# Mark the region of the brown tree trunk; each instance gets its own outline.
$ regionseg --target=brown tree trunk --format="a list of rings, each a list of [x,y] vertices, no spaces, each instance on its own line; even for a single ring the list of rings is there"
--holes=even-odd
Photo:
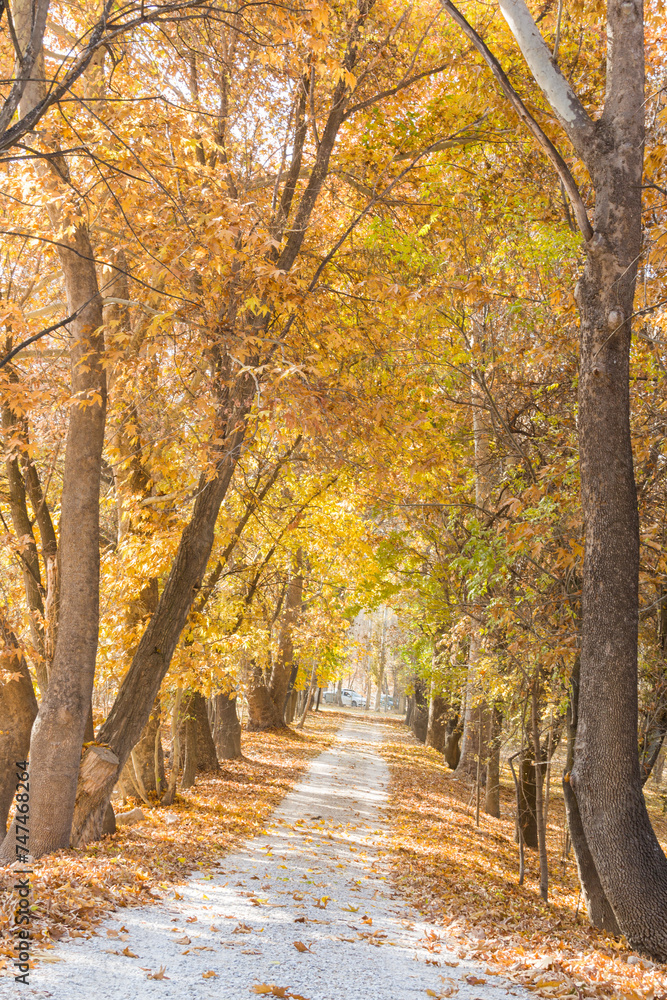
[[[519,821],[524,845],[537,851],[538,845],[536,793],[536,778],[535,760],[532,740],[528,739],[520,759],[521,770],[520,775],[520,802]]]
[[[30,756],[31,853],[36,857],[69,845],[83,738],[91,702],[99,628],[99,494],[106,411],[106,378],[104,362],[103,314],[91,242],[85,218],[73,218],[71,234],[59,238],[58,251],[64,277],[69,313],[76,315],[70,324],[71,385],[74,401],[70,409],[61,500],[59,560],[60,578],[60,600],[57,637],[47,694],[43,699],[32,730]],[[30,4],[23,2],[14,6],[20,45],[25,43],[32,19]],[[61,156],[47,169],[53,169],[59,185],[68,177],[67,165]],[[39,101],[40,81],[36,76],[30,94],[25,93],[25,103]],[[14,845],[6,841],[0,850],[3,859],[13,855]],[[54,227],[60,224],[60,210],[52,206],[50,213]],[[31,110],[22,104],[21,113]]]
[[[185,752],[185,756],[181,786],[184,790],[194,786],[198,763],[197,750],[197,720],[194,710],[194,698],[190,696],[185,711],[183,730]]]
[[[284,723],[284,710],[294,658],[294,651],[292,633],[302,606],[303,592],[303,576],[302,572],[303,556],[300,548],[295,556],[295,563],[290,574],[280,628],[278,652],[272,671],[268,690],[283,725]]]
[[[37,703],[27,665],[20,651],[16,638],[3,620],[0,624],[3,642],[3,652],[10,655],[3,659],[3,672],[11,677],[0,684],[0,828],[3,838],[6,831],[9,812],[16,789],[16,762],[26,759],[30,743],[30,734],[37,712]],[[16,841],[11,844],[11,862],[16,860],[14,849]],[[32,853],[32,843],[27,846],[28,853]]]
[[[191,710],[195,716],[196,724],[197,759],[197,773],[215,773],[220,770],[210,724],[205,697],[199,692],[194,692],[192,699]]]
[[[447,735],[447,723],[450,712],[450,707],[447,699],[439,695],[433,693],[434,685],[432,683],[432,692],[429,704],[427,728],[425,740],[425,744],[440,752],[444,751]]]
[[[602,886],[597,870],[586,839],[576,798],[571,787],[570,778],[573,762],[577,723],[580,668],[579,657],[576,658],[572,674],[570,696],[566,717],[567,737],[567,751],[565,769],[563,777],[563,793],[569,832],[574,851],[584,901],[589,918],[594,925],[616,935],[620,934],[616,918]]]
[[[423,681],[416,679],[414,687],[415,688],[413,709],[410,722],[412,730],[417,739],[424,743],[426,738],[428,719],[428,703],[425,698]]]
[[[238,718],[236,705],[237,695],[227,695],[222,693],[215,696],[215,703],[216,713],[215,718],[214,739],[218,757],[222,760],[236,759],[242,757],[241,742],[241,726]]]
[[[26,597],[30,615],[30,631],[35,654],[34,662],[38,686],[43,697],[48,686],[48,666],[46,658],[46,646],[43,621],[44,617],[43,587],[37,546],[31,520],[28,513],[25,481],[20,468],[18,455],[13,450],[5,463],[12,523],[20,548],[20,559]],[[2,409],[2,422],[5,435],[20,439],[28,445],[26,424],[13,413],[9,404],[5,404]],[[10,382],[19,381],[10,370]]]
[[[221,449],[217,475],[213,480],[202,477],[191,519],[184,531],[156,610],[148,623],[109,715],[98,734],[98,740],[110,744],[123,767],[140,736],[169,665],[193,600],[201,584],[213,543],[216,519],[234,470],[245,431],[245,419],[253,398],[254,382],[249,376],[236,386],[223,410],[227,414],[225,444]],[[72,828],[72,845],[82,843],[83,830],[88,839],[98,836],[106,807],[115,779],[100,783],[99,801],[93,806],[90,800],[86,801],[87,813],[77,812]]]
[[[642,187],[645,128],[644,10],[641,0],[610,0],[606,9],[606,42],[598,57],[606,78],[603,113],[592,118],[556,63],[524,0],[500,0],[501,9],[543,94],[588,171],[596,201],[592,226],[581,193],[565,162],[511,86],[497,59],[449,0],[441,0],[493,70],[501,88],[554,164],[570,197],[585,244],[586,259],[583,274],[574,291],[580,315],[581,337],[578,420],[582,506],[586,531],[582,592],[582,640],[578,723],[570,785],[577,802],[583,832],[602,887],[622,931],[633,946],[667,962],[667,859],[651,826],[642,791],[637,740],[637,662],[639,530],[630,423],[629,362],[637,269],[642,251]]]
[[[457,715],[448,720],[446,727],[446,732],[445,743],[443,753],[445,761],[450,769],[456,770],[460,759],[460,741],[462,730],[459,716]]]
[[[157,698],[148,721],[123,770],[119,783],[122,787],[124,794],[133,794],[145,795],[147,799],[153,797],[158,800],[163,796],[167,786],[166,780],[163,749],[159,738],[161,729],[161,702]],[[156,745],[157,747],[157,768],[156,765]]]
[[[283,712],[279,710],[272,697],[263,672],[260,667],[252,662],[248,672],[248,682],[246,694],[249,714],[247,728],[251,731],[260,731],[284,727]]]
[[[502,737],[502,713],[498,707],[494,706],[489,713],[491,732],[488,744],[488,754],[484,809],[487,814],[496,818],[500,817],[500,753]]]

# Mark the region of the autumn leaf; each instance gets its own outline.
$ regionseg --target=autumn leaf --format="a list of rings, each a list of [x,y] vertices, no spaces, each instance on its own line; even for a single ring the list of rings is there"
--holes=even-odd
[[[295,941],[294,946],[298,952],[302,953],[311,951],[311,946],[306,946],[303,942],[299,941]]]
[[[138,955],[134,953],[130,950],[128,946],[127,946],[122,950],[121,954],[127,957],[136,958],[138,958]]]
[[[213,970],[209,970],[207,971],[202,973],[202,978],[207,979],[217,977],[218,973]]]
[[[161,965],[157,972],[153,973],[148,973],[147,978],[154,980],[166,980],[171,978],[165,975],[166,967]]]

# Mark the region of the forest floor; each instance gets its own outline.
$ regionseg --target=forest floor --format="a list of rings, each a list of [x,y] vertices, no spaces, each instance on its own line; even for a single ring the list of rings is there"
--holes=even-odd
[[[529,997],[522,988],[488,972],[478,959],[459,959],[443,940],[434,949],[434,932],[391,883],[391,833],[384,818],[390,774],[379,752],[384,726],[360,718],[345,720],[333,745],[319,756],[273,814],[266,830],[211,864],[207,874],[197,873],[153,905],[129,908],[102,923],[94,937],[59,942],[32,972],[29,993],[58,1000],[93,996],[98,1000],[150,1000],[154,997],[194,1000],[207,997],[231,1000],[260,995],[307,1000],[412,1000],[458,996],[460,1000],[503,1000],[507,995]],[[0,983],[0,997],[25,996],[26,990],[6,979]]]
[[[518,886],[518,848],[514,838],[515,796],[508,770],[501,777],[501,819],[494,819],[481,812],[479,829],[475,823],[474,783],[459,782],[443,762],[442,755],[418,742],[399,720],[385,723],[383,753],[392,773],[390,792],[394,879],[407,898],[434,922],[434,933],[459,939],[459,957],[476,959],[544,997],[594,997],[618,1000],[667,1000],[667,965],[650,962],[629,948],[627,942],[590,928],[579,892],[579,884],[574,856],[564,857],[565,819],[559,768],[553,768],[548,829],[550,884],[548,905],[539,896],[539,863],[536,851],[527,850],[524,886]],[[649,782],[644,791],[656,833],[667,852],[666,798]]]
[[[132,998],[281,996],[317,1000],[406,1000],[417,997],[493,1000],[507,995],[635,1000],[667,1000],[667,967],[648,962],[620,941],[590,929],[582,910],[573,858],[563,859],[564,815],[555,774],[552,789],[549,826],[550,902],[539,900],[537,852],[526,851],[526,883],[519,887],[512,788],[504,781],[500,820],[483,815],[475,826],[473,786],[457,781],[436,752],[419,744],[399,719],[369,713],[328,711],[310,715],[303,733],[244,734],[244,760],[225,763],[220,776],[201,780],[169,809],[146,809],[146,821],[79,851],[65,851],[36,863],[33,884],[37,967],[30,972],[30,988],[13,986],[9,964],[0,975],[0,998],[33,995],[63,1000],[79,995],[104,1000]],[[659,837],[667,847],[667,825],[662,796],[650,789],[649,806]],[[11,954],[11,892],[3,892],[2,954]]]

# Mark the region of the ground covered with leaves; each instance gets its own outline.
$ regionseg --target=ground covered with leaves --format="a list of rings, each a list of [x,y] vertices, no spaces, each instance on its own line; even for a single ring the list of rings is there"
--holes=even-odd
[[[66,935],[73,937],[88,935],[106,914],[119,908],[147,904],[170,888],[176,894],[177,888],[195,868],[204,872],[238,841],[261,832],[270,813],[306,770],[311,759],[331,745],[340,720],[332,714],[311,713],[302,731],[243,733],[243,759],[223,762],[220,775],[197,778],[196,787],[179,794],[171,808],[141,806],[147,818],[136,826],[118,828],[118,832],[82,849],[61,851],[34,862],[32,881],[32,933],[38,953]],[[0,872],[0,968],[6,969],[8,956],[13,956],[13,908],[17,899],[11,889],[14,880],[11,871]]]
[[[523,887],[518,885],[518,848],[514,838],[515,799],[507,779],[503,784],[500,820],[482,815],[479,828],[475,826],[474,787],[455,779],[437,752],[420,744],[399,721],[386,727],[383,754],[391,770],[389,817],[392,831],[394,879],[404,895],[434,922],[431,945],[434,963],[440,961],[441,938],[459,940],[459,957],[475,957],[487,965],[490,973],[501,973],[545,997],[600,997],[623,1000],[667,1000],[667,966],[651,962],[631,950],[626,941],[590,928],[582,906],[574,857],[563,857],[565,823],[562,797],[555,788],[559,776],[553,776],[548,835],[550,879],[549,904],[542,903],[539,894],[539,863],[536,851],[526,850],[526,875]],[[647,799],[657,834],[667,849],[667,819],[664,814],[664,796],[648,791]]]

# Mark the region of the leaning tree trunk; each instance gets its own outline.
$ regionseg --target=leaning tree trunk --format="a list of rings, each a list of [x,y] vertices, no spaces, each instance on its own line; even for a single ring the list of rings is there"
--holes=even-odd
[[[216,477],[212,479],[202,476],[191,519],[184,531],[156,610],[148,623],[109,715],[98,734],[98,741],[108,743],[118,760],[115,775],[100,772],[94,795],[81,795],[72,826],[72,845],[76,846],[99,837],[106,805],[118,775],[140,736],[188,616],[194,595],[200,588],[212,547],[217,516],[234,471],[245,432],[245,418],[250,409],[254,391],[254,382],[248,374],[232,390],[226,407],[227,417]]]
[[[242,757],[241,742],[241,726],[238,718],[236,705],[237,695],[227,695],[221,693],[215,696],[215,715],[214,738],[218,758],[222,760],[236,759]]]
[[[27,665],[20,651],[16,638],[3,621],[0,625],[5,651],[10,654],[4,661],[4,672],[11,677],[0,684],[0,829],[4,838],[9,812],[16,788],[16,763],[25,759],[28,753],[31,731],[37,712],[37,703]],[[16,860],[14,849],[16,842],[15,838],[11,844],[12,854],[10,861]],[[30,843],[28,850],[33,851]]]

